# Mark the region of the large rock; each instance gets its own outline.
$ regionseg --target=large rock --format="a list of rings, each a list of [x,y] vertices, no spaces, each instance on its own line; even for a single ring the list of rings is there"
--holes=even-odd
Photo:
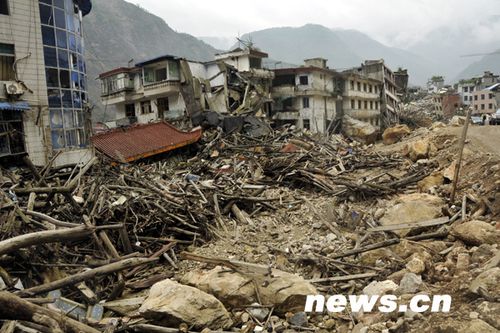
[[[500,231],[493,226],[485,222],[477,220],[466,222],[456,226],[451,230],[451,234],[465,243],[469,245],[496,244],[500,243]]]
[[[408,144],[405,150],[406,155],[413,161],[415,162],[421,159],[425,159],[429,157],[434,154],[437,150],[434,144],[430,142],[428,138],[425,138]]]
[[[357,120],[349,116],[344,116],[342,124],[342,128],[345,134],[352,139],[359,141],[366,144],[371,144],[375,142],[377,138],[379,133],[377,129],[369,123]]]
[[[453,116],[451,120],[450,121],[450,125],[458,127],[458,126],[462,126],[465,125],[466,119],[466,117],[460,116]]]
[[[500,303],[496,303],[485,301],[478,306],[477,310],[481,316],[483,320],[492,326],[499,330],[500,330]]]
[[[496,267],[487,270],[478,275],[471,283],[469,287],[470,291],[481,296],[493,299],[498,299],[500,296],[500,267]]]
[[[228,307],[241,307],[249,305],[257,301],[254,284],[250,278],[241,275],[218,266],[208,272],[200,270],[193,270],[189,272],[181,278],[180,282],[197,288],[214,296]]]
[[[444,183],[444,177],[442,173],[438,171],[435,171],[430,175],[417,183],[417,186],[420,192],[429,192],[431,189],[441,185]]]
[[[416,194],[404,195],[398,198],[385,213],[384,215],[380,220],[380,224],[384,226],[407,223],[410,224],[430,220],[441,216],[441,206],[445,203],[439,197],[421,193]],[[393,231],[402,237],[406,236],[410,230],[407,229]]]
[[[261,279],[257,278],[259,288],[259,292],[262,303],[267,305],[270,304],[274,305],[277,313],[294,312],[303,311],[307,295],[318,295],[318,292],[315,287],[300,276],[277,270],[272,270],[272,277],[268,277]]]
[[[384,295],[388,293],[391,293],[398,289],[398,285],[394,282],[391,280],[386,280],[384,281],[373,281],[363,289],[363,293],[364,295],[373,296],[377,295],[380,296]]]
[[[411,132],[410,128],[406,125],[396,125],[396,126],[389,128],[387,128],[384,132],[382,136],[384,145],[388,145],[393,144],[400,141],[404,136],[410,134]]]
[[[202,329],[207,327],[211,329],[226,329],[231,327],[233,323],[228,312],[222,303],[213,296],[193,287],[183,285],[168,279],[157,283],[151,288],[148,296],[139,310],[140,315],[147,319],[151,320],[156,324],[168,327],[177,327],[182,323],[186,323],[196,329]]]
[[[255,284],[250,277],[233,271],[223,271],[221,267],[217,267],[209,272],[198,271],[194,271],[187,274],[181,279],[181,282],[195,287],[215,296],[228,307],[240,307],[245,305],[249,305],[257,301],[255,286],[257,286],[261,302],[267,305],[273,305],[278,313],[283,312],[294,312],[303,311],[307,295],[315,295],[319,293],[314,286],[297,275],[274,269],[273,268],[271,276],[261,275],[252,276]]]

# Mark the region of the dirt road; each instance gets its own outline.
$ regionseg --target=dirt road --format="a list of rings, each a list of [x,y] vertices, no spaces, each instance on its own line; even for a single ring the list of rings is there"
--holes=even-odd
[[[471,150],[477,149],[481,150],[487,153],[491,153],[496,155],[496,156],[500,157],[500,126],[480,126],[474,125],[469,127],[468,133],[468,137],[467,137],[470,142],[468,146]],[[462,127],[449,127],[445,129],[451,134],[454,134],[460,137],[462,132]]]

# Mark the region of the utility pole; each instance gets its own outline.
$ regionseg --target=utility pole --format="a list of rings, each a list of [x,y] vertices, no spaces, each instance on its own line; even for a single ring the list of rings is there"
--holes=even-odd
[[[471,118],[472,112],[472,108],[469,108],[464,126],[463,128],[462,135],[459,148],[459,152],[458,159],[455,169],[453,184],[450,200],[451,204],[455,201],[455,198],[458,181],[461,165],[462,164],[463,152],[467,136],[468,129]]]

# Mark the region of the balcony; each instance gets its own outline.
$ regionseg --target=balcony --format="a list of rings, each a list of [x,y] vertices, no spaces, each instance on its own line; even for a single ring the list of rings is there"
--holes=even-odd
[[[159,95],[171,92],[179,92],[180,90],[180,80],[167,80],[163,81],[149,83],[145,83],[143,87],[144,96],[148,96],[146,97],[152,96]]]

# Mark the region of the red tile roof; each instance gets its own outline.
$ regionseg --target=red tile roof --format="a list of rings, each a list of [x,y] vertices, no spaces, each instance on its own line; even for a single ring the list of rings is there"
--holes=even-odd
[[[114,160],[122,162],[129,162],[180,148],[196,142],[201,138],[201,129],[195,129],[190,132],[183,132],[165,122],[154,123],[134,126],[126,128],[120,128],[96,135],[91,138],[92,143],[96,149]]]

